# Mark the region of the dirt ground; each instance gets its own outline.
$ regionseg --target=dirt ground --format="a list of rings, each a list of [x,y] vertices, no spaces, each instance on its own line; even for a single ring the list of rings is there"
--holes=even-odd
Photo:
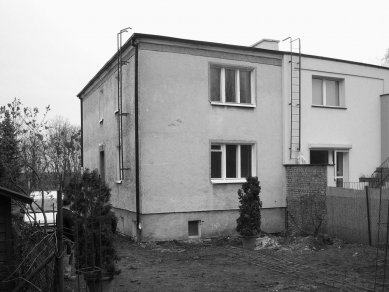
[[[289,237],[266,236],[258,240],[256,250],[247,250],[243,249],[239,238],[220,238],[198,242],[181,242],[177,241],[153,243],[136,243],[125,238],[117,237],[116,244],[121,260],[117,263],[122,272],[114,280],[115,291],[253,291],[382,291],[384,256],[384,250],[378,250],[378,263],[376,267],[377,249],[369,246],[344,243],[338,240],[322,239],[316,239],[312,237]],[[77,280],[65,282],[67,286],[67,291],[78,291],[75,284]]]

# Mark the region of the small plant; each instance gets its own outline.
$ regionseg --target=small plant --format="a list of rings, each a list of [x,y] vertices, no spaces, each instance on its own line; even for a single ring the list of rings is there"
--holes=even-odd
[[[75,252],[76,262],[76,269],[87,274],[101,277],[103,274],[111,277],[118,272],[114,263],[118,258],[113,242],[117,224],[117,218],[113,212],[110,202],[111,191],[100,178],[97,169],[91,172],[87,168],[81,176],[81,178],[75,179],[65,188],[65,193],[70,196],[72,202],[71,209],[75,214],[75,240],[76,248]]]
[[[261,220],[261,216],[260,209],[262,206],[259,196],[261,189],[261,187],[257,177],[248,177],[246,182],[242,184],[242,189],[238,189],[239,204],[240,202],[239,209],[240,215],[237,221],[237,225],[236,229],[240,234],[240,235],[245,237],[254,236],[260,233]]]

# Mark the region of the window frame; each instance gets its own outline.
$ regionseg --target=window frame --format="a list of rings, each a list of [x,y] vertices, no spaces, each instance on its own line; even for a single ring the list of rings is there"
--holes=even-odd
[[[209,150],[209,177],[212,184],[240,183],[246,182],[246,178],[241,176],[241,145],[247,145],[251,146],[251,176],[256,176],[257,172],[257,162],[256,143],[252,141],[210,141]],[[228,178],[227,175],[226,160],[227,162],[226,151],[226,145],[237,145],[236,156],[236,178]],[[211,154],[212,150],[222,153],[221,164],[221,178],[212,178],[211,174],[212,172],[212,161]],[[220,150],[212,149],[213,145],[220,145]]]
[[[312,88],[311,92],[312,96],[311,99],[312,107],[330,108],[339,109],[346,109],[345,103],[344,84],[344,79],[340,78],[333,77],[323,76],[312,75],[311,81]],[[338,99],[339,105],[328,105],[327,102],[327,82],[330,81],[334,81],[337,83],[338,89]],[[323,81],[322,82],[322,104],[320,104],[314,103],[313,94],[314,87],[313,86],[314,82],[313,81],[314,79]]]
[[[216,63],[209,63],[208,73],[209,93],[209,101],[211,105],[230,106],[240,107],[255,108],[256,106],[256,81],[256,71],[254,67],[247,66],[231,65]],[[241,103],[240,94],[240,71],[250,71],[250,103]],[[226,69],[235,71],[235,102],[230,102],[226,101],[226,96],[225,83],[226,85],[225,73]],[[220,96],[220,100],[218,101],[212,100],[212,86],[211,69],[216,68],[220,69],[220,90],[219,88]]]

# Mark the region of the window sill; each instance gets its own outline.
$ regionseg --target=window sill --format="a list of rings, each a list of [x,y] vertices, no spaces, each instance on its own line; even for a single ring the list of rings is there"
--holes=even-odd
[[[237,103],[221,102],[214,101],[210,101],[211,105],[222,106],[227,106],[238,107],[255,108],[256,106],[256,104],[251,104]]]
[[[239,184],[247,182],[248,181],[244,178],[239,178],[241,179],[235,178],[237,179],[211,179],[211,183],[214,184]]]
[[[336,109],[347,110],[347,107],[336,106],[332,106],[318,105],[310,105],[313,107],[319,108],[323,108]]]

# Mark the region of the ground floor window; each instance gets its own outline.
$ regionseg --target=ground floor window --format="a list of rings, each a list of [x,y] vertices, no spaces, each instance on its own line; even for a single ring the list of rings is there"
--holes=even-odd
[[[349,154],[349,150],[325,149],[310,149],[310,163],[315,165],[320,164],[327,164],[334,165],[334,170],[335,172],[334,177],[336,181],[336,186],[342,186],[344,182],[348,182],[348,176]]]
[[[214,182],[226,182],[234,180],[240,180],[250,176],[255,176],[255,159],[254,146],[253,144],[219,143],[211,143],[211,180]]]
[[[188,221],[188,236],[191,237],[199,237],[200,235],[200,221],[198,220],[194,221]]]

